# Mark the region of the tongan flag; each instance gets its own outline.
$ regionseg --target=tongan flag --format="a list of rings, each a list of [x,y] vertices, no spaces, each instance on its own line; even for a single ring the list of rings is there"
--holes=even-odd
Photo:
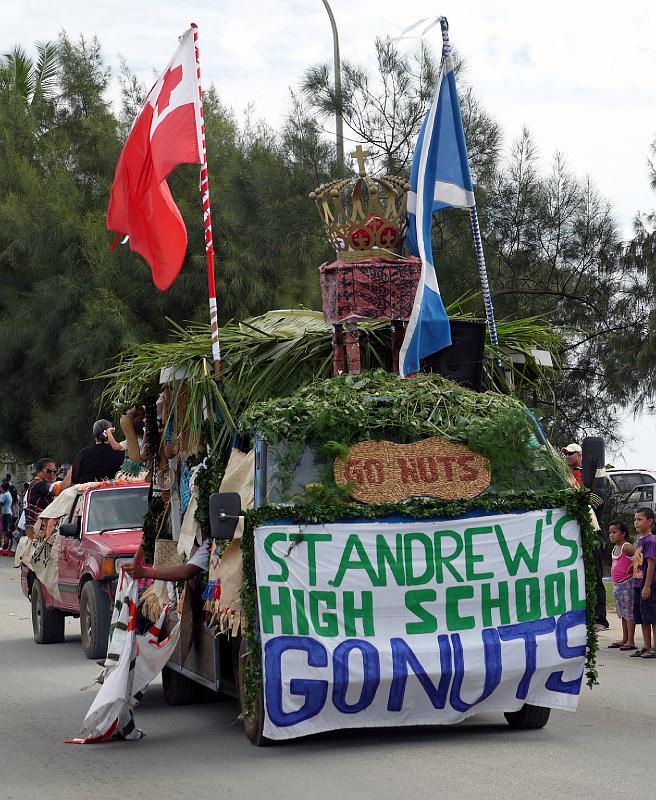
[[[150,266],[154,282],[161,291],[168,289],[179,273],[187,249],[187,232],[181,215],[171,195],[166,178],[178,163],[203,163],[201,102],[194,43],[194,30],[193,26],[181,36],[177,51],[149,93],[142,109],[132,128],[118,161],[107,214],[107,228],[128,235],[131,249],[143,256]]]
[[[400,373],[402,377],[418,372],[420,359],[451,345],[449,321],[439,291],[433,260],[431,238],[432,213],[443,208],[471,208],[475,203],[451,54],[446,54],[442,60],[436,89],[429,112],[424,120],[417,142],[411,172],[411,190],[408,195],[408,229],[405,243],[411,252],[421,258],[422,268],[413,308],[400,353]]]

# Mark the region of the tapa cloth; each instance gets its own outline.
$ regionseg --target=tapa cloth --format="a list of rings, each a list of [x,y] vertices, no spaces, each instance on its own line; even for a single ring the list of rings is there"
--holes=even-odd
[[[56,527],[46,535],[48,520],[61,520],[69,515],[80,492],[85,486],[72,486],[65,490],[39,514],[34,526],[34,539],[27,536],[22,537],[17,547],[14,564],[18,567],[22,563],[35,573],[39,581],[56,600],[61,600],[58,567],[61,538],[57,532]]]
[[[134,580],[122,569],[117,589],[111,624],[108,651],[103,671],[96,682],[102,681],[102,685],[83,722],[79,737],[65,741],[69,743],[85,744],[106,741],[115,736],[126,739],[137,739],[143,737],[143,732],[136,728],[132,712],[143,696],[149,684],[165,666],[177,644],[179,637],[179,623],[175,626],[166,640],[158,642],[159,633],[168,609],[164,609],[158,621],[143,635],[137,634],[137,617],[138,581]]]

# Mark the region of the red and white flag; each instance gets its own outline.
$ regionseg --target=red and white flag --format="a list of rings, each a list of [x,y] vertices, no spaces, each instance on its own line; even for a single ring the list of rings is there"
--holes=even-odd
[[[107,215],[107,228],[128,236],[131,249],[143,256],[150,266],[155,285],[163,291],[169,288],[179,273],[187,249],[187,234],[183,219],[170,193],[166,177],[180,163],[203,163],[202,109],[194,41],[194,28],[190,27],[179,39],[180,45],[163,73],[150,91],[129,135],[117,164]]]

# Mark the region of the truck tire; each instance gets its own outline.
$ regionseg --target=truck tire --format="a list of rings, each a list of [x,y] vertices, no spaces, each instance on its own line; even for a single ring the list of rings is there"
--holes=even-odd
[[[164,698],[166,703],[171,706],[191,705],[203,702],[205,696],[204,687],[173,669],[169,667],[164,667],[162,671],[162,679]]]
[[[238,685],[240,709],[246,735],[253,745],[260,747],[269,745],[271,741],[263,735],[264,717],[264,700],[261,679],[258,683],[255,700],[254,715],[245,714],[246,698],[246,688],[245,677],[246,669],[250,661],[250,643],[242,637],[239,644],[238,679]]]
[[[84,584],[80,598],[80,619],[82,648],[87,658],[95,660],[106,657],[110,625],[110,595],[96,582],[91,580]]]
[[[34,579],[31,589],[31,603],[33,634],[35,642],[39,644],[50,644],[63,642],[65,637],[64,630],[65,616],[60,610],[46,608],[42,587],[38,579]]]
[[[546,725],[549,719],[551,709],[527,704],[525,704],[520,710],[513,712],[506,712],[504,715],[510,727],[516,729],[541,729]]]

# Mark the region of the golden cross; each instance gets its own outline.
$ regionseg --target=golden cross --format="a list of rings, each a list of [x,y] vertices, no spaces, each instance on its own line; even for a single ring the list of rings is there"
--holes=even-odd
[[[350,156],[357,159],[358,163],[359,173],[360,177],[366,177],[366,172],[364,160],[369,154],[368,151],[363,150],[360,144],[358,144],[354,152],[350,153]]]

